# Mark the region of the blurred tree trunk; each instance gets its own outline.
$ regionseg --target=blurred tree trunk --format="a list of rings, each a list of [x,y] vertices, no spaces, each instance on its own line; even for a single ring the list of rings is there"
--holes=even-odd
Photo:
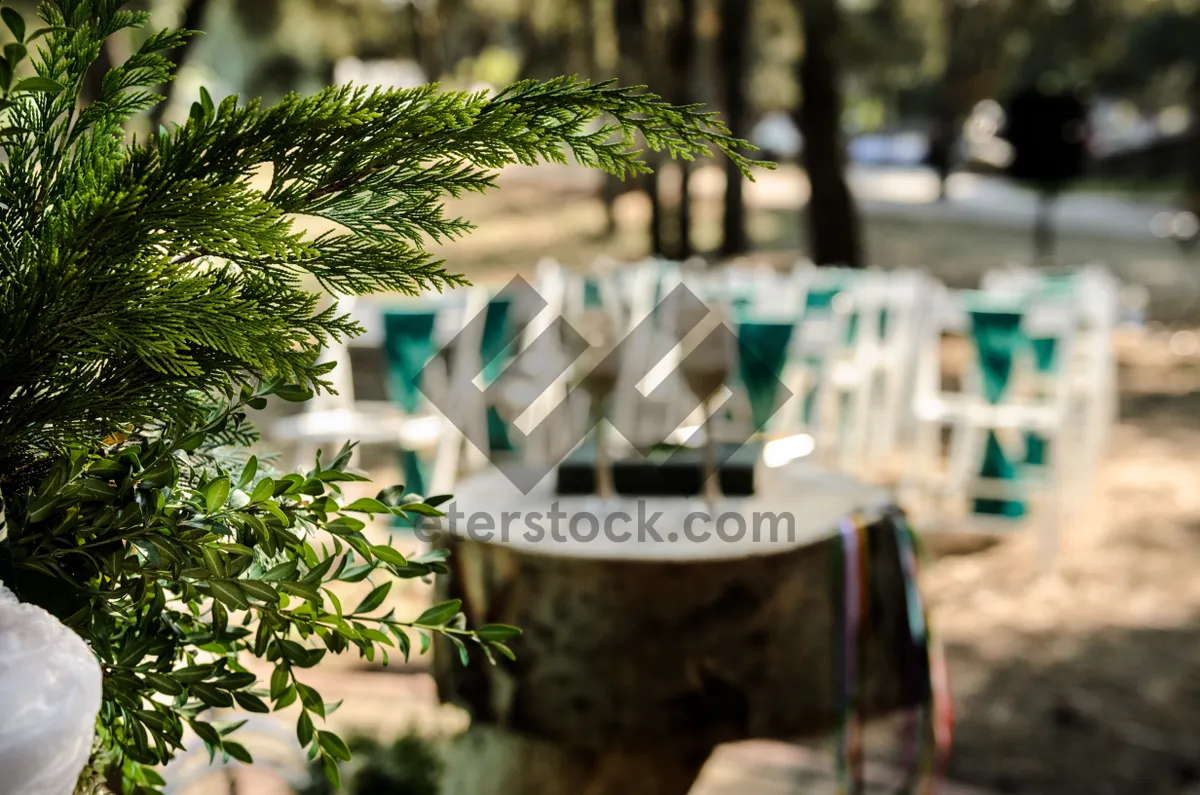
[[[645,83],[644,68],[648,54],[646,37],[647,23],[647,0],[614,0],[613,9],[619,59],[618,70],[620,81],[625,85],[637,85]],[[662,210],[655,170],[643,178],[643,185],[651,202],[650,239],[651,253],[656,256],[663,255]],[[651,160],[651,166],[657,165]]]
[[[180,28],[196,31],[203,30],[204,18],[210,4],[210,0],[186,0]],[[175,80],[167,83],[158,89],[165,99],[150,110],[151,131],[157,131],[171,102]],[[175,74],[184,66],[196,37],[192,37],[182,46],[166,54],[165,57],[176,65]]]
[[[843,105],[839,82],[840,76],[834,55],[840,24],[840,13],[836,0],[798,0],[803,19],[804,54],[798,71],[802,97],[796,118],[804,143],[803,159],[811,187],[811,193],[807,213],[810,244],[813,260],[819,265],[863,266],[857,210],[845,178],[846,155],[841,126]]]
[[[718,65],[725,120],[734,136],[745,139],[748,127],[747,79],[749,67],[748,39],[751,4],[745,0],[720,0],[721,24],[718,42]],[[721,256],[732,256],[748,251],[749,243],[746,231],[746,219],[743,190],[744,178],[734,163],[725,160],[726,183],[723,216],[723,234],[720,252]]]
[[[447,67],[441,19],[440,2],[435,2],[432,8],[416,8],[417,36],[419,43],[419,64],[425,73],[426,79],[431,82],[438,82],[445,73]]]
[[[1194,57],[1192,81],[1190,93],[1190,106],[1192,123],[1185,156],[1186,160],[1184,179],[1184,205],[1186,210],[1200,218],[1200,57]],[[1182,241],[1189,248],[1200,243],[1200,234],[1195,234],[1190,240]]]
[[[943,69],[938,89],[938,103],[930,143],[929,161],[939,180],[939,201],[947,198],[947,182],[953,167],[953,151],[961,124],[964,71],[960,32],[962,27],[964,8],[960,0],[942,0],[941,18],[943,46],[945,50]]]
[[[676,103],[686,105],[694,102],[694,81],[696,0],[680,0],[678,9],[679,13],[673,20],[668,40],[670,59],[669,69],[673,83],[671,100]],[[690,183],[691,163],[681,159],[678,163],[680,174],[680,191],[677,218],[677,234],[674,253],[676,259],[683,260],[692,256]]]
[[[608,79],[615,75],[619,56],[614,10],[610,7],[612,0],[583,0],[586,6],[585,14],[588,23],[591,43],[591,77],[596,80]],[[622,181],[614,176],[605,174],[602,181],[601,198],[604,205],[606,221],[604,235],[611,238],[617,232],[617,222],[615,212],[615,203],[623,189]]]

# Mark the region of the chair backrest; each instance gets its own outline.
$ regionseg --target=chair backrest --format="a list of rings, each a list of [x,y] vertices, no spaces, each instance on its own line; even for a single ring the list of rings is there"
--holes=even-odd
[[[322,391],[303,404],[303,412],[315,412],[347,411],[353,409],[355,402],[353,372],[348,340],[344,338],[340,340],[330,340],[324,348],[319,361],[335,363],[335,367],[325,378],[331,385],[331,389]],[[334,299],[339,314],[353,314],[357,303],[356,296],[339,296]]]

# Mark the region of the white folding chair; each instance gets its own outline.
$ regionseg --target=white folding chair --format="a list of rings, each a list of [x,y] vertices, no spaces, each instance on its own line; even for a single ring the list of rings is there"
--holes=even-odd
[[[1055,296],[1075,303],[1077,315],[1076,343],[1069,364],[1071,421],[1078,425],[1080,447],[1077,465],[1082,476],[1077,485],[1084,490],[1082,498],[1090,491],[1092,477],[1107,448],[1112,429],[1117,419],[1117,365],[1113,347],[1114,332],[1119,322],[1121,285],[1106,269],[1095,264],[1063,272],[1047,272],[1015,267],[988,272],[981,282],[985,289],[1000,289],[1044,296]]]
[[[1013,525],[1012,519],[1026,517],[1026,506],[1033,506],[1033,516],[1041,524],[1042,561],[1049,565],[1056,553],[1059,531],[1064,522],[1070,470],[1068,417],[1070,384],[1065,368],[1037,368],[1031,340],[1054,340],[1055,355],[1064,363],[1071,361],[1077,323],[1074,304],[1060,299],[1033,300],[1025,293],[951,291],[941,287],[923,330],[913,401],[913,413],[917,428],[912,457],[901,486],[913,508],[950,522],[966,519],[965,507],[973,501],[973,526],[1003,531]],[[943,390],[943,335],[948,333],[974,338],[957,393]],[[983,350],[980,326],[988,317],[1006,322],[1006,350]],[[1046,446],[1037,477],[1025,463],[1029,433],[1044,441]],[[1006,378],[988,382],[988,367],[1009,357]],[[997,456],[1012,469],[1008,472],[981,473],[981,467]],[[943,460],[942,430],[950,429],[950,450]]]
[[[300,412],[276,421],[270,428],[270,436],[275,440],[291,444],[293,465],[307,467],[311,466],[317,451],[326,447],[334,448],[333,452],[348,440],[361,443],[393,445],[398,443],[403,429],[404,417],[389,401],[366,401],[356,400],[350,350],[347,340],[330,343],[325,350],[324,361],[333,361],[336,365],[329,376],[333,391],[322,391],[303,404]],[[336,298],[339,311],[352,315],[359,305],[352,295]]]

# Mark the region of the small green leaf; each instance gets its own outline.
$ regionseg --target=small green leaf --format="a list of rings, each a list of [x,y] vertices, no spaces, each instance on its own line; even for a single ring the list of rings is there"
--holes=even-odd
[[[378,500],[370,498],[360,498],[355,500],[341,509],[344,512],[357,512],[387,514],[391,513],[391,509],[386,505]]]
[[[162,456],[143,471],[140,476],[141,481],[159,487],[173,485],[177,475],[177,469],[172,456]]]
[[[362,601],[355,609],[352,613],[357,614],[369,613],[380,606],[386,598],[392,586],[392,581],[389,580],[374,588]]]
[[[397,566],[403,566],[407,563],[405,558],[400,552],[389,546],[385,545],[375,545],[370,548],[376,558],[385,563]]]
[[[278,711],[286,708],[295,702],[297,698],[297,692],[294,686],[289,685],[281,696],[276,700],[275,709]]]
[[[319,693],[310,686],[299,683],[296,684],[302,705],[307,709],[317,714],[322,717],[325,717],[325,709],[323,701]]]
[[[243,468],[238,483],[238,487],[243,488],[249,484],[257,473],[258,467],[258,461],[257,457],[252,455]]]
[[[220,747],[222,743],[221,737],[216,728],[209,723],[197,720],[189,720],[188,722],[193,730],[203,741],[211,746]]]
[[[461,600],[455,599],[431,607],[421,614],[414,623],[418,625],[433,626],[441,626],[445,624],[458,614],[462,604]]]
[[[144,675],[147,682],[159,692],[173,696],[181,694],[185,688],[175,679],[169,676],[151,672]]]
[[[297,737],[299,742],[302,747],[307,747],[313,738],[314,728],[311,718],[307,712],[302,712],[297,722]]]
[[[295,385],[283,385],[275,389],[274,393],[282,399],[289,402],[303,402],[312,398],[314,394],[312,390],[306,387]]]
[[[211,665],[196,665],[178,669],[170,675],[181,683],[188,684],[199,682],[211,676],[215,668]]]
[[[226,558],[216,549],[210,546],[205,546],[201,548],[201,553],[208,571],[212,573],[216,578],[228,578],[228,567]]]
[[[360,634],[363,639],[389,646],[394,645],[390,637],[380,630],[367,627],[361,630]]]
[[[468,667],[470,660],[467,648],[461,639],[453,635],[449,635],[447,636],[456,647],[458,651],[461,664]]]
[[[318,590],[314,585],[295,582],[280,582],[279,589],[289,594],[301,597],[311,602],[320,604],[321,600]]]
[[[336,759],[343,761],[349,761],[351,758],[351,753],[345,742],[337,735],[328,731],[318,731],[317,736],[320,747],[328,754]]]
[[[256,484],[251,496],[251,505],[261,503],[269,499],[273,496],[276,483],[270,478],[264,478]]]
[[[510,660],[514,661],[516,660],[516,656],[507,645],[501,642],[490,642],[490,647],[497,650]]]
[[[217,681],[223,688],[231,690],[239,690],[254,684],[258,681],[256,675],[250,672],[236,671],[224,675]]]
[[[290,683],[290,677],[288,669],[281,665],[274,669],[270,682],[270,696],[273,700],[277,700],[286,690]]]
[[[222,747],[225,753],[234,759],[245,764],[252,764],[253,760],[249,751],[241,744],[234,741],[223,741]]]
[[[27,55],[26,47],[20,43],[9,43],[4,46],[4,56],[9,63],[14,66],[22,61]]]
[[[19,42],[25,42],[26,25],[22,16],[15,9],[8,7],[4,7],[0,12],[0,16],[15,38]]]
[[[283,563],[276,565],[262,575],[261,579],[268,581],[283,581],[295,576],[298,569],[298,561],[293,558]]]
[[[190,692],[208,706],[221,708],[232,707],[233,703],[233,699],[228,692],[220,690],[210,685],[202,683],[197,683],[190,686]]]
[[[396,509],[405,513],[413,513],[424,516],[431,517],[441,517],[445,515],[444,513],[435,508],[422,503],[413,503],[400,506]]]
[[[412,560],[412,562],[421,564],[445,561],[450,557],[450,550],[438,548],[436,549],[431,549]]]
[[[213,580],[207,582],[214,596],[228,607],[239,609],[247,609],[249,604],[238,584],[229,580]]]
[[[233,697],[239,706],[249,712],[254,713],[270,713],[270,707],[258,697],[249,693],[241,692],[234,692]]]
[[[487,624],[476,628],[475,633],[480,639],[486,641],[502,641],[522,635],[522,630],[514,626],[503,624]]]
[[[244,592],[250,596],[261,600],[265,602],[272,603],[278,601],[278,594],[274,588],[267,583],[257,580],[239,580],[238,584]]]
[[[208,483],[202,491],[206,501],[206,509],[209,514],[217,513],[225,503],[230,492],[230,479],[226,476],[222,476]]]
[[[337,762],[332,756],[324,756],[322,759],[322,765],[323,771],[332,788],[336,792],[341,791],[341,777]]]
[[[430,636],[423,632],[419,632],[420,640],[420,654],[424,654],[428,651],[430,643]]]
[[[246,718],[241,720],[231,721],[220,721],[219,734],[224,738],[237,731],[243,727],[247,722]]]
[[[65,87],[52,79],[40,76],[32,76],[19,81],[13,88],[14,91],[43,92],[41,93],[59,93],[63,91]]]
[[[406,633],[401,627],[390,626],[389,627],[396,639],[399,648],[403,655],[406,662],[408,662],[411,648],[410,640]]]

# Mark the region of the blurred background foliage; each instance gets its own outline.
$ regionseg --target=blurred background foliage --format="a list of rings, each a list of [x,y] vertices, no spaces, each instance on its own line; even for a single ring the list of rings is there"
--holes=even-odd
[[[479,88],[565,73],[646,85],[675,102],[700,102],[720,110],[735,134],[756,141],[768,158],[803,163],[812,191],[807,223],[810,255],[815,261],[864,265],[854,201],[844,183],[845,164],[865,159],[934,165],[943,184],[954,166],[993,171],[1003,167],[1004,148],[994,140],[1003,127],[995,112],[1015,91],[1036,84],[1084,89],[1094,101],[1089,143],[1095,179],[1183,189],[1182,206],[1196,213],[1200,206],[1200,0],[252,0],[141,0],[159,27],[182,25],[207,31],[175,55],[181,75],[159,112],[131,123],[132,132],[144,134],[161,122],[183,119],[201,84],[218,99],[233,93],[275,101],[289,91],[309,92],[345,80],[400,85],[436,80],[452,88]],[[650,197],[649,247],[654,255],[682,258],[693,255],[692,208],[671,195],[690,196],[687,166],[662,178],[678,188],[662,189],[655,174],[627,187],[610,180],[603,191],[613,231],[613,201],[625,191],[640,190]],[[729,180],[721,212],[719,256],[737,255],[751,248],[740,181]],[[109,49],[126,51],[137,43],[114,38]]]

